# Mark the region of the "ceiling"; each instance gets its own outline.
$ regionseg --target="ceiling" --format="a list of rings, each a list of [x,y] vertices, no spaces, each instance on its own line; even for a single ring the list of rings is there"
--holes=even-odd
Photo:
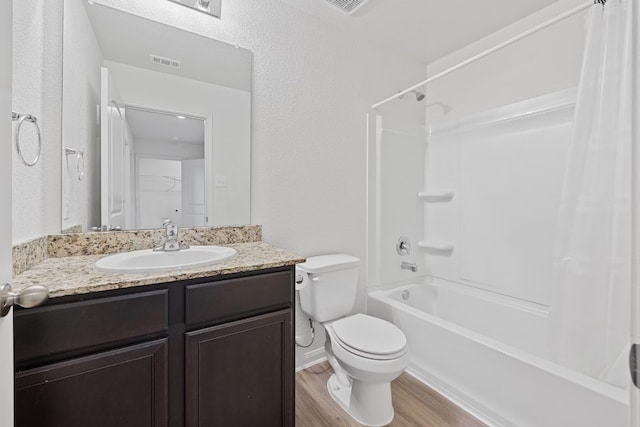
[[[202,119],[185,116],[179,116],[185,118],[179,119],[176,115],[153,111],[137,109],[130,107],[126,107],[126,117],[130,127],[131,132],[136,139],[157,142],[198,144],[204,146],[204,120]]]
[[[371,40],[383,46],[406,54],[421,62],[428,64],[541,9],[552,4],[555,0],[370,0],[352,15],[348,15],[324,0],[280,0],[285,4],[316,17],[345,31]]]

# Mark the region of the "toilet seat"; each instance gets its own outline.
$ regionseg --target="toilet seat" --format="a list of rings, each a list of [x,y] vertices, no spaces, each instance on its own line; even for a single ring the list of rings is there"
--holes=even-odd
[[[363,314],[358,314],[335,321],[330,325],[335,344],[340,345],[344,350],[361,357],[377,360],[388,360],[400,358],[408,351],[406,337],[402,331],[390,322]]]

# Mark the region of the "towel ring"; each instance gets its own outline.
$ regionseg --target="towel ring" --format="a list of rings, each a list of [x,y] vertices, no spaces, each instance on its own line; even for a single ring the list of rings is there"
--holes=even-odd
[[[35,116],[27,114],[20,114],[12,111],[12,121],[18,121],[14,133],[14,138],[16,150],[19,156],[21,161],[27,166],[31,167],[38,163],[41,154],[42,144],[41,132]],[[34,124],[37,134],[38,140],[37,149],[37,153],[33,161],[29,162],[25,159],[22,153],[19,139],[20,131],[22,125],[25,120]]]

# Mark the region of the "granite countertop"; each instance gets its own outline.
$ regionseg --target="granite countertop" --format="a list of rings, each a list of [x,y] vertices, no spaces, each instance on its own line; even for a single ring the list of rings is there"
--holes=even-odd
[[[165,272],[141,274],[118,274],[95,271],[94,265],[97,260],[108,255],[94,255],[72,256],[56,258],[48,258],[26,271],[14,277],[12,284],[13,290],[20,290],[30,285],[39,284],[47,286],[50,291],[50,298],[73,295],[183,280],[259,270],[294,265],[305,261],[305,258],[260,241],[247,243],[230,244],[224,245],[233,248],[237,251],[237,255],[232,259],[219,264],[194,269]]]

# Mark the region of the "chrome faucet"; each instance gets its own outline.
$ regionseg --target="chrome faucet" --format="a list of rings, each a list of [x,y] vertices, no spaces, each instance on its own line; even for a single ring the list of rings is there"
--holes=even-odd
[[[160,246],[153,249],[155,251],[176,251],[190,248],[187,244],[182,243],[178,241],[178,226],[169,218],[165,218],[163,221],[163,226],[165,230],[166,241]]]
[[[403,269],[410,270],[413,272],[417,272],[417,264],[415,263],[411,263],[404,261],[401,264],[401,268]]]

